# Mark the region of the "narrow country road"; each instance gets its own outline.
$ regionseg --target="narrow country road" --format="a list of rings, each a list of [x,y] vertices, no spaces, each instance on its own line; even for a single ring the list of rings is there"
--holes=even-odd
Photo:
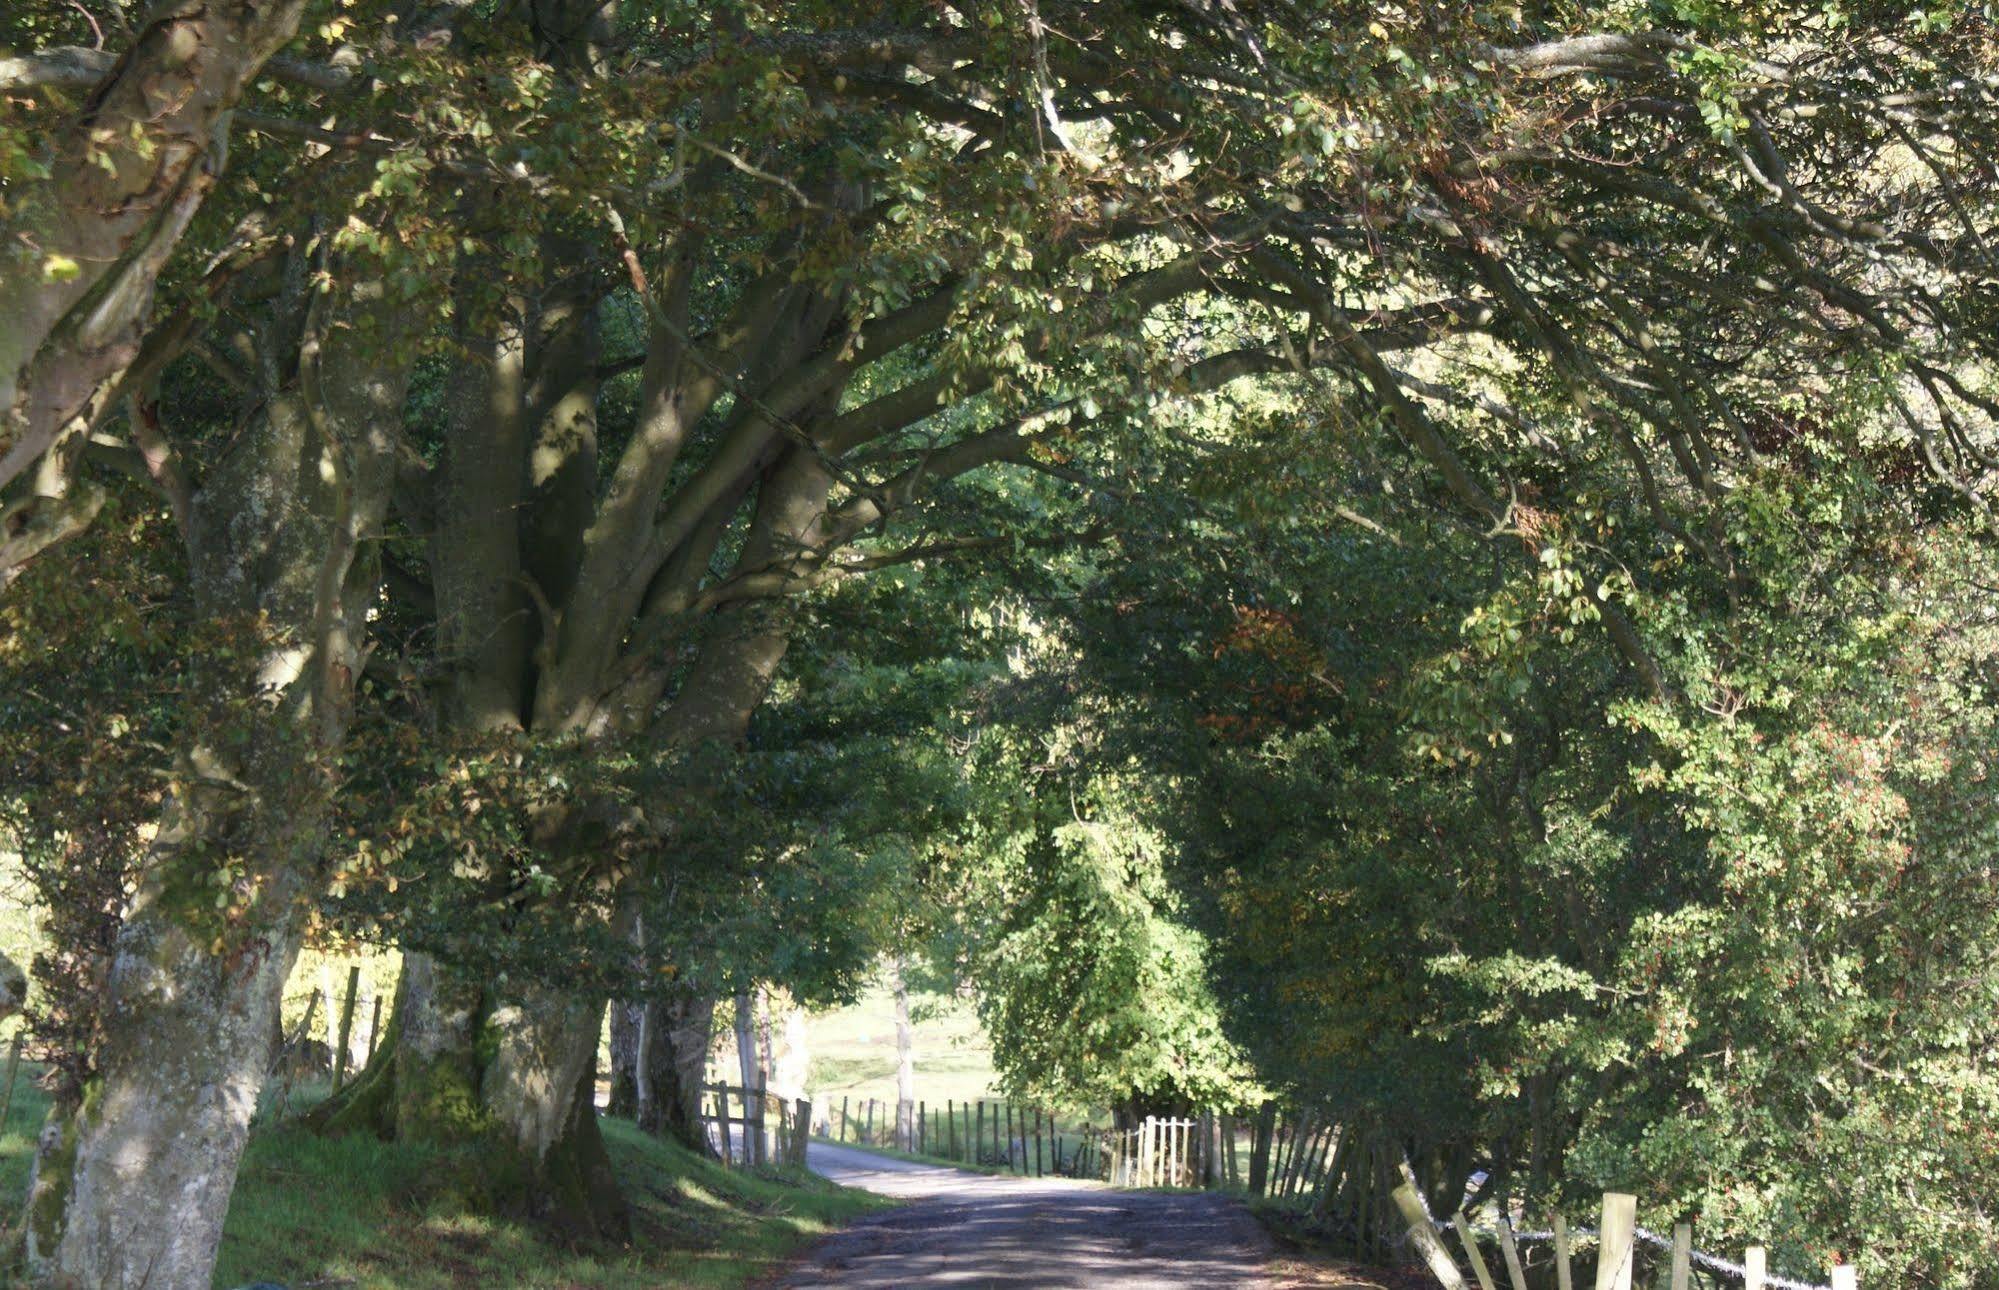
[[[1142,1290],[1155,1287],[1261,1287],[1267,1246],[1260,1228],[1238,1203],[1218,1194],[1123,1191],[1074,1180],[999,1177],[898,1160],[848,1148],[813,1143],[807,1157],[813,1170],[839,1183],[903,1199],[910,1203],[867,1219],[819,1244],[782,1284],[789,1287],[1097,1287]]]

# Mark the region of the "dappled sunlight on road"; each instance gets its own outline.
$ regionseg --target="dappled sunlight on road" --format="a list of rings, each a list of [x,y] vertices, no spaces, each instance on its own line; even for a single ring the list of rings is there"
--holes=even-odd
[[[896,1160],[842,1147],[814,1143],[809,1157],[815,1170],[845,1185],[907,1199],[912,1203],[852,1227],[819,1246],[784,1285],[795,1287],[1120,1287],[1263,1286],[1267,1243],[1255,1221],[1235,1202],[1218,1194],[1124,1191],[1074,1180],[997,1177]]]

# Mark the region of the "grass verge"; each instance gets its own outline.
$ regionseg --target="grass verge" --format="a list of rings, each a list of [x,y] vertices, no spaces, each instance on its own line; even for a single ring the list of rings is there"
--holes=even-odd
[[[358,1290],[628,1290],[632,1287],[738,1287],[772,1275],[802,1246],[890,1202],[817,1179],[733,1170],[640,1132],[628,1122],[606,1119],[602,1125],[614,1167],[633,1209],[633,1240],[623,1248],[568,1248],[530,1224],[435,1208],[426,1199],[429,1181],[449,1163],[441,1151],[360,1137],[324,1138],[286,1125],[253,1134],[233,1196],[216,1281],[218,1288],[264,1282]],[[0,1198],[23,1195],[34,1140],[47,1104],[24,1072],[0,1135]],[[19,1220],[17,1206],[0,1210],[10,1239]]]

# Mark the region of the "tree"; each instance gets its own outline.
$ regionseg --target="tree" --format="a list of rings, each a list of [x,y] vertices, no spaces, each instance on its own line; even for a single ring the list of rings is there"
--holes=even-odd
[[[1964,792],[1983,772],[1987,634],[1977,608],[1990,552],[1954,490],[1883,486],[1871,440],[1881,407],[1825,393],[1782,466],[1734,476],[1720,507],[1724,560],[1706,561],[1645,523],[1648,500],[1590,469],[1522,481],[1535,565],[1474,558],[1489,538],[1413,487],[1392,443],[1351,425],[1337,448],[1292,423],[1296,406],[1237,405],[1210,456],[1203,519],[1238,536],[1229,558],[1208,557],[1182,516],[1161,505],[1154,541],[1050,625],[1066,645],[1057,693],[1099,733],[1095,763],[1139,767],[1166,790],[1140,801],[1190,921],[1208,933],[1221,1016],[1264,1080],[1413,1163],[1435,1197],[1455,1202],[1474,1169],[1487,1175],[1483,1196],[1543,1213],[1611,1187],[1638,1192],[1648,1212],[1693,1214],[1722,1241],[1800,1234],[1779,1260],[1805,1266],[1836,1250],[1899,1283],[1973,1285],[1987,1244],[1974,1204],[1977,1135],[1926,1136],[1888,1127],[1960,1120],[1983,1098],[1985,955],[1987,906],[1965,861],[1987,829],[1984,795]],[[1639,686],[1609,641],[1582,628],[1567,545],[1580,540],[1655,579],[1643,606],[1666,697]],[[1347,1236],[1382,1231],[1354,1188],[1332,1187],[1325,1219]],[[1870,1183],[1829,1184],[1834,1175],[1889,1178],[1932,1217],[1906,1223]]]
[[[1247,1062],[1222,1034],[1220,1009],[1209,987],[1206,939],[1186,920],[1163,865],[1166,847],[1146,822],[1157,814],[1157,785],[1107,768],[1087,720],[1035,730],[1029,715],[1051,716],[1033,704],[1018,704],[1009,725],[987,730],[975,755],[976,802],[961,835],[951,840],[944,904],[961,911],[953,944],[1008,1087],[1035,1101],[1110,1108],[1126,1126],[1148,1115],[1183,1115],[1243,1103],[1253,1087]]]
[[[325,245],[292,248],[275,293],[250,326],[265,376],[245,429],[199,473],[184,459],[168,463],[185,506],[177,513],[187,561],[188,622],[200,658],[188,680],[157,831],[138,866],[136,894],[117,925],[89,1081],[38,1159],[27,1251],[39,1273],[105,1285],[135,1284],[149,1276],[206,1276],[226,1209],[227,1186],[188,1186],[233,1174],[263,1071],[280,987],[297,953],[299,915],[327,858],[318,828],[332,784],[329,766],[352,712],[376,570],[362,546],[387,506],[394,437],[407,370],[375,357],[415,308],[376,279],[332,297],[309,294],[309,264],[330,254]],[[160,1079],[170,1065],[184,1078]]]
[[[280,3],[156,3],[133,24],[120,12],[122,53],[68,49],[0,62],[0,87],[9,92],[9,117],[0,124],[0,172],[13,194],[0,209],[0,310],[10,321],[0,345],[0,490],[31,471],[94,400],[113,400],[142,354],[156,281],[224,165],[231,109],[268,59],[293,36],[305,5],[299,0]],[[87,523],[103,500],[100,490],[72,485],[78,442],[73,442],[42,469],[31,490],[0,510],[0,587],[28,559]],[[70,25],[40,5],[11,10],[0,40],[39,39]]]
[[[341,235],[363,251],[385,239],[429,275],[454,277],[449,394],[395,449],[399,524],[379,669],[414,681],[406,711],[495,784],[560,749],[599,767],[645,755],[726,765],[801,631],[800,597],[857,575],[942,556],[1066,545],[1117,528],[1133,484],[1172,491],[1168,402],[1252,377],[1313,388],[1317,372],[1344,381],[1355,420],[1382,424],[1538,600],[1603,634],[1640,688],[1673,699],[1648,606],[1665,574],[1571,515],[1552,541],[1522,484],[1591,477],[1702,561],[1727,570],[1727,488],[1806,435],[1790,400],[1824,368],[1896,413],[1879,465],[1928,471],[1981,502],[1989,336],[1986,67],[1978,17],[1765,5],[1630,21],[1578,7],[1472,7],[1444,18],[1281,4],[1227,15],[1133,3],[1046,10],[853,6],[662,10],[608,26],[561,6],[532,6],[474,30],[409,24],[310,37],[329,59],[296,67],[250,104],[273,192],[325,170],[349,176]],[[474,1002],[441,961],[430,994],[405,990],[401,1044],[458,1091],[404,1106],[469,1106],[545,1203],[596,1171],[583,1086],[604,997],[524,980]],[[606,773],[589,793],[520,792],[503,808],[521,845],[490,861],[482,898],[577,932],[629,933],[667,857],[696,844],[673,799],[625,794]],[[1051,516],[981,483],[1028,471],[1074,483],[1084,504]],[[282,885],[315,886],[314,864],[284,862]],[[501,1029],[484,1057],[472,1025],[490,1015]],[[143,415],[123,435],[152,461]],[[631,346],[608,360],[593,352],[598,334]]]

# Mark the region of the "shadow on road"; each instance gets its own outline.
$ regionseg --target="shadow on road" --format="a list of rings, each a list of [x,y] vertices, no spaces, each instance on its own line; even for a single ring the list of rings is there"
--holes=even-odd
[[[1217,1194],[1122,1191],[1074,1180],[997,1177],[902,1161],[844,1147],[813,1143],[808,1158],[813,1169],[836,1182],[908,1200],[910,1204],[862,1222],[819,1245],[783,1284],[792,1287],[1111,1287],[1263,1286],[1268,1244],[1257,1223],[1234,1200]]]

